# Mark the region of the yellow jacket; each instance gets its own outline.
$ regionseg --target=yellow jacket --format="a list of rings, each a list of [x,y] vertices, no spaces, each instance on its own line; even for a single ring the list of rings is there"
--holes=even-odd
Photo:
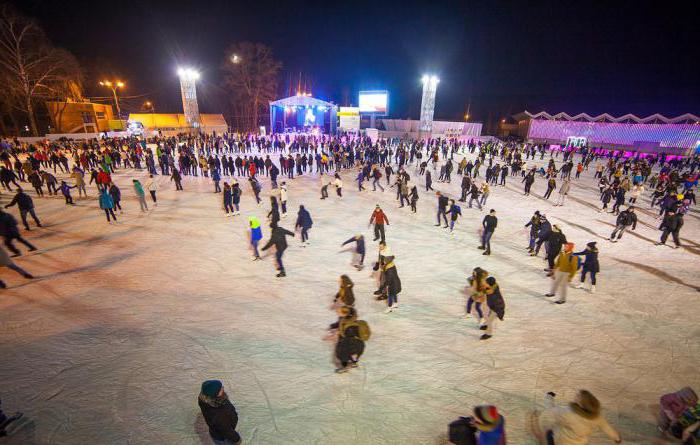
[[[557,256],[555,263],[555,268],[556,270],[569,273],[569,279],[573,278],[577,271],[579,267],[579,258],[571,253],[562,252]]]

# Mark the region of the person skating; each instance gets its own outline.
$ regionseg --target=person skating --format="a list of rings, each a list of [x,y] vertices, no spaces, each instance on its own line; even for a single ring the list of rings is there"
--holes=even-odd
[[[398,308],[399,307],[398,296],[402,289],[401,284],[394,261],[394,257],[391,257],[391,260],[385,262],[382,268],[383,272],[383,281],[380,287],[381,291],[386,292],[387,296],[387,308],[384,313],[389,313]]]
[[[610,236],[609,241],[616,242],[620,240],[624,232],[631,226],[631,230],[635,230],[637,222],[637,217],[635,213],[635,207],[630,205],[627,209],[619,213],[616,220],[616,227]]]
[[[483,230],[481,244],[478,248],[481,250],[484,250],[483,255],[491,255],[491,250],[490,241],[493,234],[496,229],[498,221],[495,210],[491,208],[489,215],[485,216],[482,222],[482,226]]]
[[[599,256],[599,252],[596,246],[597,242],[588,242],[586,249],[580,252],[574,253],[577,256],[584,256],[584,262],[581,268],[581,272],[580,283],[575,286],[575,288],[579,289],[583,288],[585,280],[587,274],[590,274],[590,279],[591,285],[589,291],[594,294],[596,290],[596,276],[600,269],[598,257]]]
[[[279,189],[280,196],[281,216],[283,219],[286,218],[287,214],[288,187],[285,181],[283,181]]]
[[[449,198],[448,198],[438,191],[436,194],[438,198],[437,221],[436,227],[441,225],[441,216],[444,221],[444,228],[448,228],[448,225],[446,213],[449,203]]]
[[[217,167],[212,170],[211,177],[214,184],[214,189],[215,187],[214,193],[220,193],[221,191],[220,185],[221,177],[220,173]]]
[[[465,318],[470,318],[472,311],[472,307],[478,315],[477,322],[480,327],[485,322],[482,307],[486,300],[486,290],[488,286],[486,283],[486,278],[488,278],[488,272],[479,267],[475,267],[472,272],[472,275],[468,278],[469,288],[468,292],[469,296],[467,300],[465,311],[466,311]]]
[[[158,185],[156,179],[155,181],[153,174],[149,175],[149,179],[146,184],[146,189],[148,190],[154,204],[154,206],[157,206],[157,198],[156,193],[157,195]]]
[[[334,372],[341,373],[347,372],[350,368],[358,366],[359,360],[365,349],[365,342],[369,339],[370,335],[369,327],[365,321],[361,320],[357,320],[357,312],[352,308],[346,306],[341,308],[337,311],[341,317],[339,321],[337,334],[338,338],[335,349],[335,355],[340,365]]]
[[[662,232],[661,237],[659,242],[655,243],[655,245],[665,245],[669,235],[671,233],[674,243],[674,248],[678,249],[681,245],[679,235],[680,230],[683,225],[683,214],[672,211],[669,211],[664,218],[659,228]]]
[[[279,209],[276,197],[270,195],[270,200],[271,208],[270,212],[268,212],[267,216],[270,226],[275,225],[280,221]]]
[[[99,204],[100,208],[105,212],[108,223],[111,223],[110,216],[111,216],[116,224],[117,218],[113,210],[114,206],[114,203],[112,198],[105,186],[105,188],[100,189]]]
[[[365,244],[364,235],[359,234],[343,242],[340,246],[344,246],[354,241],[355,245],[352,263],[354,267],[358,270],[362,270],[366,251],[365,248]]]
[[[234,215],[240,215],[240,200],[242,193],[242,191],[237,181],[233,179],[233,183],[231,187],[232,201],[233,207],[235,210]]]
[[[260,184],[255,178],[251,176],[248,180],[255,197],[257,205],[258,203],[258,206],[261,202],[260,196],[261,188]]]
[[[505,445],[506,441],[505,418],[500,414],[495,406],[491,405],[482,405],[474,408],[473,413],[473,426],[477,429],[478,445]]]
[[[416,185],[411,186],[411,191],[409,195],[410,204],[412,213],[417,213],[417,202],[419,198],[418,194],[418,190]]]
[[[306,247],[310,244],[308,240],[308,231],[312,228],[313,222],[310,213],[305,209],[303,205],[300,205],[296,222],[295,229],[301,229],[301,239],[302,247]]]
[[[343,183],[341,178],[339,174],[335,172],[334,178],[336,179],[332,182],[336,188],[337,195],[341,200],[342,198],[342,191]]]
[[[224,182],[224,186],[222,195],[223,199],[223,206],[227,217],[231,217],[234,213],[233,202],[231,187],[228,182]]]
[[[462,215],[460,206],[457,205],[454,200],[450,200],[450,208],[448,213],[450,214],[450,233],[454,235],[454,227],[456,223],[458,218]]]
[[[139,180],[133,178],[133,185],[135,194],[139,202],[141,211],[144,212],[148,211],[148,208],[145,197],[145,192],[142,185]]]
[[[25,193],[21,187],[17,187],[17,192],[13,198],[4,208],[8,208],[17,205],[19,209],[21,219],[25,227],[29,232],[30,228],[27,219],[27,214],[31,215],[37,226],[42,228],[42,225],[35,213],[33,200],[29,195]]]
[[[22,253],[13,245],[13,241],[16,240],[28,247],[29,251],[36,251],[37,249],[35,246],[21,236],[16,219],[10,214],[1,209],[0,210],[0,233],[3,237],[5,246],[13,253],[13,256],[18,256]]]
[[[541,223],[541,216],[539,211],[535,211],[534,215],[532,216],[530,221],[525,225],[526,228],[530,226],[529,235],[528,252],[533,253],[535,248],[537,237],[540,229]]]
[[[350,277],[346,275],[341,275],[339,279],[339,290],[336,294],[333,302],[341,304],[345,306],[352,307],[355,303],[355,299],[353,290],[354,284]]]
[[[175,183],[176,187],[176,191],[183,191],[182,182],[181,184],[182,179],[182,175],[181,174],[177,169],[173,169],[173,171],[170,178]]]
[[[262,249],[264,251],[275,245],[275,256],[278,268],[278,272],[277,277],[285,277],[286,274],[282,260],[283,255],[288,246],[286,240],[286,236],[290,236],[295,237],[294,233],[276,225],[271,225],[271,236],[269,240]]]
[[[573,402],[565,406],[549,408],[546,413],[554,418],[554,423],[551,429],[542,432],[539,420],[540,413],[536,411],[532,413],[532,431],[539,445],[585,445],[589,443],[591,437],[596,430],[601,429],[610,439],[619,444],[622,440],[620,435],[606,420],[602,415],[600,403],[594,395],[586,390],[580,390]]]
[[[374,211],[371,216],[369,223],[371,226],[374,222],[374,241],[378,241],[381,237],[381,242],[385,244],[385,232],[384,225],[390,225],[387,217],[382,210],[379,204],[377,204]]]
[[[123,214],[122,209],[120,204],[121,198],[121,192],[119,188],[115,183],[110,183],[108,191],[114,204],[114,208],[118,209],[121,215],[122,212]]]
[[[580,259],[573,255],[574,243],[566,243],[564,247],[564,251],[558,255],[554,264],[551,288],[546,297],[553,297],[559,293],[559,299],[554,303],[561,304],[566,303],[567,291],[569,284],[578,271],[580,264]]]
[[[489,309],[489,312],[486,318],[486,326],[482,325],[479,329],[487,331],[480,337],[480,340],[485,340],[489,339],[493,336],[497,319],[503,321],[505,314],[505,302],[501,293],[501,289],[496,280],[493,276],[490,276],[485,279],[487,287],[485,288],[486,302]]]
[[[548,200],[551,195],[553,190],[556,189],[556,181],[555,179],[552,175],[548,180],[547,187],[546,191],[543,197],[543,198]]]
[[[63,196],[64,196],[66,205],[75,205],[71,195],[70,193],[70,189],[78,187],[76,186],[72,186],[68,185],[64,180],[63,182],[62,180],[60,189]]]
[[[563,206],[565,202],[567,196],[570,190],[570,180],[567,178],[565,178],[562,183],[562,184],[559,189],[558,194],[557,200],[554,205],[555,206]]]
[[[7,253],[4,248],[0,246],[0,267],[6,267],[9,269],[13,270],[24,277],[26,279],[33,279],[34,276],[16,264]],[[0,288],[5,289],[6,285],[4,281],[0,280]]]
[[[321,200],[327,199],[329,196],[328,192],[328,188],[331,183],[332,182],[326,182],[321,176]]]
[[[250,239],[250,243],[254,253],[253,257],[253,261],[256,261],[260,259],[258,248],[258,244],[263,236],[260,222],[257,217],[251,216],[249,217]]]
[[[201,384],[201,391],[198,397],[198,404],[207,425],[209,429],[209,433],[215,445],[238,445],[242,443],[242,440],[236,429],[239,420],[236,410],[224,390],[222,382],[218,380],[207,380]]]
[[[544,271],[548,272],[548,276],[552,275],[556,259],[563,247],[567,242],[566,237],[557,225],[552,225],[543,239],[546,251],[546,258],[548,262],[548,267]],[[540,245],[539,241],[535,252],[537,255]]]

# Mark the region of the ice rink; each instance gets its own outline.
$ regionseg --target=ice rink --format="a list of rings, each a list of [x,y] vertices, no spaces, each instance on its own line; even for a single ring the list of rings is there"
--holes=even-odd
[[[23,411],[25,416],[3,443],[15,445],[46,444],[211,444],[196,403],[202,380],[220,378],[240,415],[239,430],[246,444],[446,444],[447,424],[480,403],[495,404],[506,418],[509,444],[535,444],[527,431],[529,411],[542,406],[545,392],[555,391],[560,402],[568,402],[580,387],[590,390],[601,399],[607,419],[620,430],[626,444],[658,444],[654,414],[660,395],[689,385],[700,391],[700,230],[700,215],[695,208],[685,218],[680,249],[653,246],[659,235],[656,211],[649,211],[649,191],[638,201],[640,223],[614,245],[607,241],[616,217],[596,211],[599,202],[593,167],[571,185],[570,200],[561,208],[540,198],[547,184],[538,176],[531,197],[523,197],[521,179],[509,176],[507,187],[493,187],[486,207],[497,209],[499,221],[490,257],[481,256],[477,231],[485,213],[462,206],[463,215],[453,236],[435,225],[436,196],[426,192],[413,164],[407,169],[421,190],[417,216],[398,206],[395,190],[357,192],[355,170],[343,173],[345,197],[320,201],[318,174],[289,180],[289,215],[280,225],[293,231],[298,206],[303,203],[314,220],[309,247],[301,248],[297,235],[284,256],[287,278],[276,278],[272,248],[261,262],[252,262],[247,240],[247,215],[267,216],[270,182],[263,176],[263,205],[255,205],[249,185],[244,180],[241,216],[226,219],[210,179],[186,177],[183,192],[175,192],[168,178],[160,178],[159,205],[141,215],[130,184],[133,177],[146,178],[146,171],[122,170],[113,175],[125,198],[118,225],[109,225],[98,208],[94,186],[89,189],[91,197],[68,209],[60,197],[35,199],[38,214],[47,227],[25,233],[41,250],[18,258],[17,263],[38,277],[29,282],[6,268],[1,273],[9,288],[0,292],[0,395],[5,412]],[[536,209],[545,213],[581,251],[590,240],[599,242],[601,269],[596,293],[571,289],[566,305],[557,305],[543,295],[550,289],[543,259],[527,256],[527,233],[523,226]],[[338,376],[333,371],[333,343],[325,339],[327,325],[337,318],[330,308],[340,273],[353,278],[359,314],[374,330],[358,369]],[[478,265],[498,278],[506,303],[506,315],[491,340],[481,342],[475,319],[464,320],[466,276]],[[370,267],[378,250],[367,222],[376,203],[381,204],[388,216],[387,241],[393,251],[403,287],[398,311],[384,315],[385,304],[372,298],[377,282]],[[340,243],[360,232],[366,236],[368,253],[363,272],[350,267],[351,252]],[[458,199],[461,177],[454,174],[451,184],[438,183],[435,171],[433,188]],[[593,443],[611,443],[602,434]],[[270,234],[263,224],[264,243]],[[3,191],[3,204],[12,196]]]

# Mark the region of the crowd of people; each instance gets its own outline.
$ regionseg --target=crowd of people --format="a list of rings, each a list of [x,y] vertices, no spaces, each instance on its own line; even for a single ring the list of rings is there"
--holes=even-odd
[[[638,221],[636,210],[651,189],[649,210],[659,206],[659,245],[664,245],[671,235],[675,248],[680,248],[684,215],[694,206],[700,158],[668,159],[664,156],[645,157],[581,148],[550,150],[544,145],[436,139],[424,141],[389,140],[354,137],[217,134],[183,135],[170,137],[140,138],[110,138],[82,142],[67,140],[29,144],[4,139],[0,144],[0,185],[13,196],[2,208],[17,206],[25,230],[31,231],[29,216],[38,229],[42,227],[34,202],[62,194],[68,207],[76,204],[70,190],[77,189],[78,200],[88,200],[88,186],[96,189],[96,206],[110,224],[118,224],[117,214],[132,210],[122,205],[125,193],[133,194],[142,213],[148,212],[158,205],[159,177],[167,178],[177,193],[184,190],[190,176],[211,180],[214,194],[220,193],[223,216],[236,218],[250,201],[240,199],[248,192],[254,199],[247,225],[253,261],[263,260],[261,253],[273,248],[278,279],[288,276],[282,258],[288,247],[287,239],[299,233],[302,247],[309,246],[313,220],[307,206],[300,204],[293,232],[282,227],[295,176],[314,176],[320,181],[320,200],[332,199],[327,188],[335,188],[335,200],[351,199],[352,191],[343,193],[343,175],[349,173],[357,184],[357,193],[385,193],[395,189],[397,209],[408,207],[417,214],[420,189],[437,196],[436,226],[454,233],[463,211],[458,202],[483,212],[491,195],[500,188],[512,194],[508,180],[524,184],[523,195],[530,196],[539,180],[545,185],[541,197],[546,201],[557,191],[553,206],[564,206],[584,173],[592,174],[598,181],[599,212],[608,211],[617,217],[609,241],[617,243],[628,230],[635,231]],[[524,226],[529,234],[526,251],[536,257],[544,245],[545,272],[551,281],[546,297],[557,297],[554,303],[565,304],[570,283],[580,272],[579,290],[589,277],[591,294],[596,291],[596,276],[600,271],[598,242],[590,241],[579,252],[557,224],[550,223],[545,213],[537,210]],[[335,341],[336,372],[344,373],[357,366],[372,333],[366,321],[359,319],[350,274],[342,274],[332,307],[339,319],[329,326],[329,337]],[[600,404],[589,391],[581,391],[576,401],[557,414],[559,428],[534,432],[541,444],[584,444],[595,426],[601,428],[618,443],[621,436],[600,417]],[[476,317],[481,341],[493,338],[496,323],[505,319],[506,299],[495,275],[477,266],[467,280],[466,318]],[[377,300],[386,300],[386,314],[397,311],[402,287],[397,268],[397,258],[387,244],[389,217],[378,203],[369,218],[379,255],[373,266]],[[199,403],[215,443],[227,444],[241,441],[235,430],[238,418],[219,381],[213,380],[203,383]],[[463,430],[478,434],[480,444],[499,444],[505,441],[505,419],[494,406],[478,406],[470,420],[461,423]],[[16,218],[0,208],[0,228],[6,248],[16,257],[22,254],[12,242],[17,240],[33,252],[38,249],[21,235]],[[491,208],[481,221],[479,249],[487,256],[492,254],[492,238],[498,227],[497,209]],[[145,185],[133,178],[131,191],[122,191],[112,178],[122,169],[147,170]],[[350,265],[359,271],[363,268],[367,246],[363,234],[356,234],[341,244],[352,245],[353,258]],[[460,192],[453,197],[445,190],[434,191],[433,174],[439,171],[437,183],[450,184],[456,171]],[[0,247],[0,263],[28,279],[33,278]],[[261,193],[267,186],[270,206],[265,222],[255,215],[263,204]],[[24,189],[25,183],[34,190],[34,199]],[[257,247],[269,235],[262,248]]]

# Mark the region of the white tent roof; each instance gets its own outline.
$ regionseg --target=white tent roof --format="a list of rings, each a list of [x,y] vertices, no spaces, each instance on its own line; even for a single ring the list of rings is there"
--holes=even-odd
[[[314,98],[310,96],[304,96],[300,95],[298,96],[291,96],[286,98],[280,99],[276,101],[270,102],[270,106],[289,107],[294,106],[309,107],[318,106],[322,106],[330,108],[336,108],[336,105],[319,99]]]

